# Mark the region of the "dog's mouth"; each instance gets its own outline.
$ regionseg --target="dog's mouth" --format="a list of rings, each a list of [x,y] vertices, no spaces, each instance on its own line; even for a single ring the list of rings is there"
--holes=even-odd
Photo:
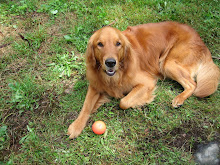
[[[113,58],[107,58],[104,63],[105,63],[105,69],[106,67],[105,71],[108,76],[113,76],[115,74],[116,70],[116,60]]]
[[[108,76],[113,76],[114,75],[116,71],[114,69],[110,68],[105,71]]]

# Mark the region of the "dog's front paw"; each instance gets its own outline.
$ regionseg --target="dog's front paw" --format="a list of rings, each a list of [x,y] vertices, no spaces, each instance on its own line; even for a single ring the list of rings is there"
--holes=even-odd
[[[178,108],[183,105],[185,99],[184,99],[181,97],[178,96],[174,98],[172,102],[172,106],[175,108]]]
[[[72,139],[78,137],[81,133],[85,126],[81,125],[83,124],[81,123],[76,120],[77,121],[75,121],[70,125],[68,129],[68,133],[66,134],[68,134],[70,139]]]

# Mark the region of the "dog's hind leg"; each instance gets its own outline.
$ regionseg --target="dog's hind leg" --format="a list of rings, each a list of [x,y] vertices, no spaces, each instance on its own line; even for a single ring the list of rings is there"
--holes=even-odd
[[[192,75],[190,69],[192,69],[192,65],[191,67],[187,67],[182,65],[176,61],[174,60],[170,61],[167,61],[164,66],[164,72],[165,76],[170,78],[176,81],[181,84],[184,89],[184,91],[174,98],[172,102],[172,106],[176,108],[182,105],[186,99],[192,95],[196,88],[196,83],[193,79],[193,76],[195,75]]]

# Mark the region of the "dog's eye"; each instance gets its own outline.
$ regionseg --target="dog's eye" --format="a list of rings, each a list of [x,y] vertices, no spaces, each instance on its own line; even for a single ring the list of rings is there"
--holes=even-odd
[[[122,43],[118,42],[117,41],[116,46],[120,46],[121,44]]]
[[[100,41],[97,45],[100,47],[104,47],[104,46]]]

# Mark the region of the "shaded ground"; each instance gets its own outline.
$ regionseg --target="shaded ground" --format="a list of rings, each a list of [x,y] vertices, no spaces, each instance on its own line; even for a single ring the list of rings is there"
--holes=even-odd
[[[200,143],[206,143],[210,136],[212,136],[213,141],[217,141],[220,142],[220,137],[219,130],[215,130],[213,131],[207,128],[212,122],[207,119],[207,120],[200,124],[193,121],[183,121],[182,124],[170,131],[166,132],[161,132],[158,130],[152,130],[146,129],[144,135],[140,132],[140,138],[137,142],[138,150],[142,150],[144,155],[149,155],[145,152],[146,148],[143,144],[147,143],[156,144],[161,142],[173,148],[173,147],[181,149],[186,152],[190,152],[194,153]],[[18,153],[21,146],[20,141],[27,133],[27,125],[32,122],[33,116],[37,116],[39,118],[44,118],[48,115],[55,109],[59,106],[59,99],[55,96],[55,93],[51,103],[51,99],[49,99],[49,95],[51,91],[48,91],[42,98],[39,102],[38,108],[33,111],[34,112],[28,111],[23,112],[25,113],[20,114],[14,110],[9,110],[3,117],[8,126],[10,126],[8,129],[8,136],[10,139],[7,149],[0,150],[2,156],[1,156],[0,160],[2,160],[13,152]],[[75,113],[67,114],[65,121],[71,119],[76,118]],[[128,129],[128,133],[125,132],[125,136],[129,136],[130,133]],[[118,108],[116,105],[115,109],[118,110]]]

